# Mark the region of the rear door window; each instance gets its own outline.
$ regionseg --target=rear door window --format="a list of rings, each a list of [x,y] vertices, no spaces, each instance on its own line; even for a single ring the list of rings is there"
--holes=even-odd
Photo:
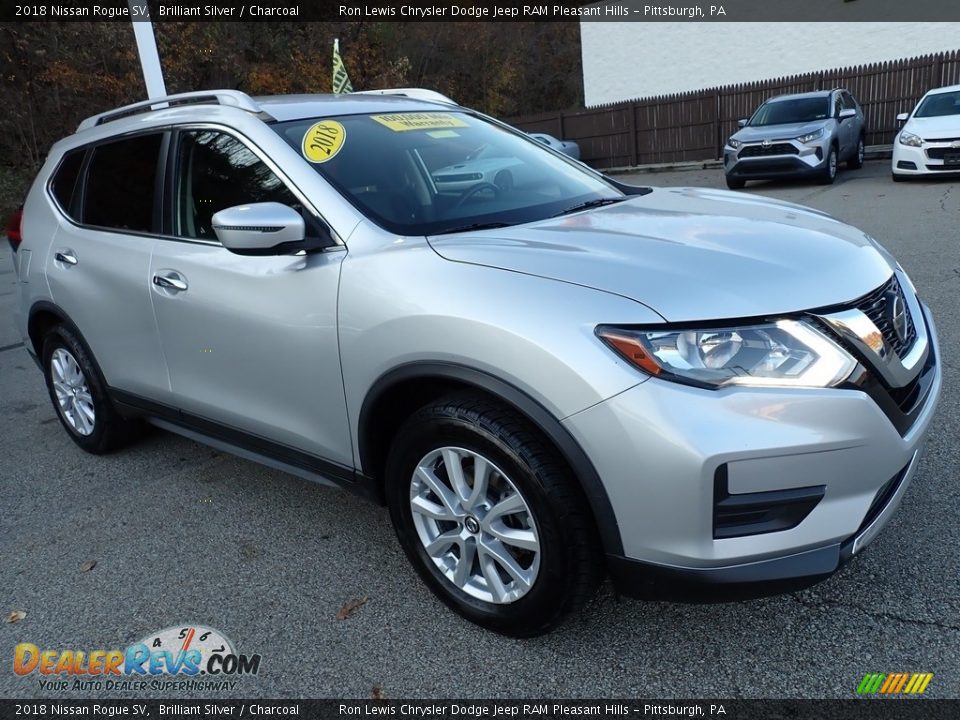
[[[162,141],[162,133],[138,136],[97,145],[93,148],[85,185],[83,216],[82,220],[86,224],[100,227],[137,232],[150,232],[155,230],[154,213],[158,162]]]

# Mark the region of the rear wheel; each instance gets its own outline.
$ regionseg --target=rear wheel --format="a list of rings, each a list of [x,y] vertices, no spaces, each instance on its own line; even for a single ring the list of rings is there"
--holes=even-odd
[[[133,426],[116,412],[108,396],[98,368],[75,333],[61,324],[50,330],[45,337],[42,352],[43,367],[49,394],[60,421],[73,441],[88,453],[101,454],[118,448],[131,438]]]
[[[581,490],[552,447],[510,408],[469,394],[454,394],[418,411],[405,422],[394,441],[388,458],[386,476],[390,512],[400,543],[422,579],[443,602],[469,620],[500,633],[519,637],[539,635],[556,625],[567,614],[583,605],[593,594],[601,578],[603,564],[595,529]]]
[[[836,146],[831,146],[828,154],[826,163],[821,175],[820,180],[821,184],[831,184],[835,181],[838,171],[838,155]]]
[[[734,178],[727,175],[726,180],[727,187],[732,190],[744,189],[746,181],[742,179]]]
[[[864,136],[859,136],[858,143],[856,151],[853,157],[849,160],[847,164],[850,169],[858,169],[862,167],[865,155],[865,145]]]

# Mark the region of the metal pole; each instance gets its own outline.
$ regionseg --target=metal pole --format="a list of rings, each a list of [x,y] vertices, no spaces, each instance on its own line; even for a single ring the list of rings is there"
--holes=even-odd
[[[128,0],[137,47],[145,82],[148,99],[163,97],[167,95],[153,29],[146,0]]]

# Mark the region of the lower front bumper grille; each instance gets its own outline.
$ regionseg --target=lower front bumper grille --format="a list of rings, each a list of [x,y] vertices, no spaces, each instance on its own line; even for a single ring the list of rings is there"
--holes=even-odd
[[[714,478],[713,533],[714,540],[747,536],[787,530],[797,526],[808,516],[825,495],[826,485],[821,485],[760,492],[731,494],[729,490],[728,466],[724,463],[716,470]]]
[[[855,536],[861,533],[874,522],[874,521],[882,512],[896,493],[906,474],[909,464],[908,464],[882,486],[877,492],[860,526],[855,534]]]

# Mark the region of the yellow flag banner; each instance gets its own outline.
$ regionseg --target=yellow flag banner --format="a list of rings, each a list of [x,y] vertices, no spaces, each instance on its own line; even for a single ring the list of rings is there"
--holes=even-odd
[[[339,43],[336,39],[334,42],[332,72],[332,89],[334,94],[353,93],[353,88],[339,52]]]

